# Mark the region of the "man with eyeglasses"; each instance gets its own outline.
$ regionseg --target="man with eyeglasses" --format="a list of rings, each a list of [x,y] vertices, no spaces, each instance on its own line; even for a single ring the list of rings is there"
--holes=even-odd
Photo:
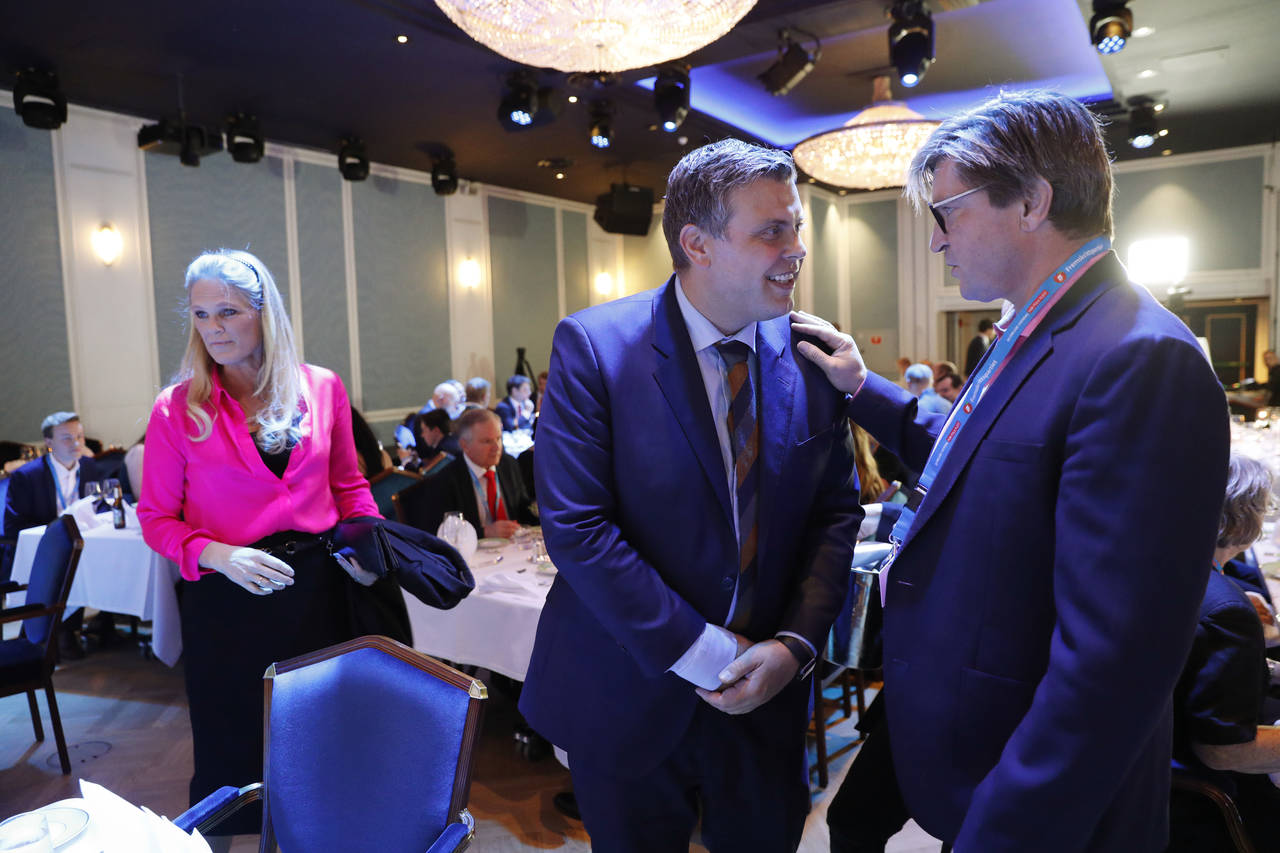
[[[922,827],[963,853],[1161,852],[1167,843],[1172,719],[1170,696],[1188,652],[1216,538],[1229,444],[1224,393],[1189,330],[1128,277],[1110,247],[1112,173],[1096,118],[1075,100],[1041,91],[1002,95],[941,125],[912,160],[906,193],[936,220],[929,248],[943,254],[966,299],[1006,302],[998,333],[947,415],[927,414],[895,384],[867,371],[852,338],[807,315],[797,317],[796,331],[821,337],[832,355],[804,342],[799,346],[851,400],[848,415],[922,475],[892,536],[895,549],[883,570],[885,705],[893,765],[906,808]]]

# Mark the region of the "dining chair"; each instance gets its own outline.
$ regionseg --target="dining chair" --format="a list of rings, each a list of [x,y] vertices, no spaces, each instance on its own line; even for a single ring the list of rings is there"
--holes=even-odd
[[[391,498],[398,492],[423,480],[422,476],[416,473],[392,468],[387,468],[375,475],[370,481],[370,488],[376,504],[384,518],[394,518],[395,507]]]
[[[392,498],[394,516],[399,522],[434,534],[438,530],[446,512],[446,493],[449,485],[438,478],[432,477],[398,492]]]
[[[1243,820],[1233,799],[1219,787],[1176,767],[1172,770],[1172,790],[1190,792],[1207,798],[1217,809],[1237,853],[1255,853],[1256,849],[1252,843],[1244,825]]]
[[[0,697],[26,692],[36,741],[45,740],[36,697],[37,689],[45,691],[62,773],[69,774],[71,767],[51,677],[56,666],[58,625],[64,611],[83,547],[83,540],[74,519],[69,515],[63,515],[48,525],[38,544],[28,584],[20,584],[10,581],[0,585],[0,595],[25,590],[26,597],[24,605],[0,610],[0,624],[22,620],[22,629],[16,638],[0,642]]]
[[[466,808],[486,688],[481,682],[386,637],[366,636],[270,666],[265,675],[265,712],[264,781],[244,788],[222,787],[173,821],[186,832],[194,828],[204,833],[249,802],[264,801],[260,851],[303,850],[319,853],[374,850],[384,853],[440,853],[467,849],[474,832],[474,822]]]

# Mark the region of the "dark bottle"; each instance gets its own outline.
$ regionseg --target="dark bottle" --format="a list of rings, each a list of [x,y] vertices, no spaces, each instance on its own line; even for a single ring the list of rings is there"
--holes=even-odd
[[[115,529],[124,529],[126,526],[126,519],[125,506],[121,486],[117,483],[113,489],[110,499],[111,510]]]

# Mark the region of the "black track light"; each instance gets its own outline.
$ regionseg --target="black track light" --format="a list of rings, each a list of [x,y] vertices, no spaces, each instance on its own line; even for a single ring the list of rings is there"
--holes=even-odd
[[[797,30],[782,29],[779,33],[778,60],[758,77],[767,91],[776,96],[784,96],[809,74],[821,56],[821,45],[816,36]],[[792,40],[795,34],[806,35],[816,43],[812,55],[802,45]]]
[[[1092,43],[1100,54],[1108,55],[1116,53],[1124,48],[1133,31],[1133,19],[1132,12],[1126,8],[1126,0],[1094,0],[1093,5],[1094,14],[1090,21],[1090,28]]]
[[[668,65],[660,69],[654,84],[654,104],[659,117],[659,124],[664,131],[673,132],[680,127],[689,111],[690,103],[690,66],[677,63]]]
[[[29,68],[17,72],[17,81],[13,91],[14,110],[28,127],[49,130],[55,129],[67,121],[67,102],[59,87],[57,75],[52,71]]]
[[[184,166],[199,167],[201,157],[223,150],[223,137],[219,130],[189,123],[183,118],[178,120],[163,119],[156,124],[144,125],[137,134],[138,148],[152,153],[177,155]]]
[[[517,71],[508,76],[505,90],[499,105],[498,116],[501,123],[509,130],[524,129],[532,125],[539,108],[537,81],[529,71]]]
[[[608,101],[595,101],[591,104],[590,115],[591,124],[589,134],[590,142],[595,148],[606,149],[611,146],[613,138],[613,120],[614,110],[612,104]]]
[[[448,151],[439,158],[434,160],[431,173],[433,191],[438,195],[444,196],[455,194],[459,186],[458,169],[452,152]]]
[[[341,140],[340,149],[338,157],[338,167],[344,179],[350,181],[364,181],[369,175],[370,163],[365,151],[364,142],[357,137],[348,137]]]
[[[256,163],[262,159],[265,149],[265,142],[257,117],[243,113],[237,113],[228,118],[225,131],[226,139],[226,147],[235,162],[244,163]]]
[[[896,69],[899,81],[905,87],[915,87],[922,81],[928,68],[935,60],[935,44],[933,20],[924,3],[919,0],[897,0],[891,10],[892,22],[888,32],[890,62]]]
[[[1132,107],[1129,119],[1128,143],[1135,149],[1143,149],[1150,148],[1159,137],[1164,136],[1167,132],[1160,129],[1157,114],[1158,106],[1152,99],[1143,97],[1129,100]]]

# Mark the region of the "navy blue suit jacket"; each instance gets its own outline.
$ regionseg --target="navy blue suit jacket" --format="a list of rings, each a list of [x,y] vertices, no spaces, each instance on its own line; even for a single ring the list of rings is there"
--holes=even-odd
[[[12,472],[5,500],[3,532],[4,538],[16,538],[20,530],[49,523],[59,514],[54,474],[49,470],[47,460],[43,456],[29,462]],[[88,483],[101,479],[98,467],[92,458],[82,457],[80,461],[79,497],[84,497]]]
[[[520,429],[528,429],[532,427],[532,419],[518,413],[517,405],[508,397],[499,401],[494,408],[495,413],[501,418],[504,430],[509,431]]]
[[[1217,531],[1226,478],[1229,419],[1222,389],[1190,331],[1143,289],[1132,285],[1114,255],[1108,253],[1077,282],[1012,358],[957,438],[888,577],[885,612],[885,699],[897,775],[912,816],[930,833],[954,842],[957,853],[1017,851],[1160,851],[1167,835],[1172,691],[1190,646]],[[850,416],[913,468],[922,469],[944,417],[918,413],[910,394],[873,374],[850,404]]]
[[[554,336],[549,387],[539,420],[535,475],[546,546],[559,571],[542,614],[520,707],[533,728],[568,751],[572,762],[595,762],[618,774],[642,774],[667,758],[689,725],[699,699],[690,683],[667,671],[700,635],[707,622],[724,626],[734,593],[739,557],[727,479],[703,381],[678,304],[673,277],[666,286],[580,312],[560,322]],[[844,416],[844,400],[796,350],[786,316],[758,324],[760,459],[758,568],[748,637],[759,642],[784,629],[805,637],[820,651],[845,593],[854,540],[861,518],[850,431]],[[768,737],[803,739],[809,682],[796,681],[754,712]]]

